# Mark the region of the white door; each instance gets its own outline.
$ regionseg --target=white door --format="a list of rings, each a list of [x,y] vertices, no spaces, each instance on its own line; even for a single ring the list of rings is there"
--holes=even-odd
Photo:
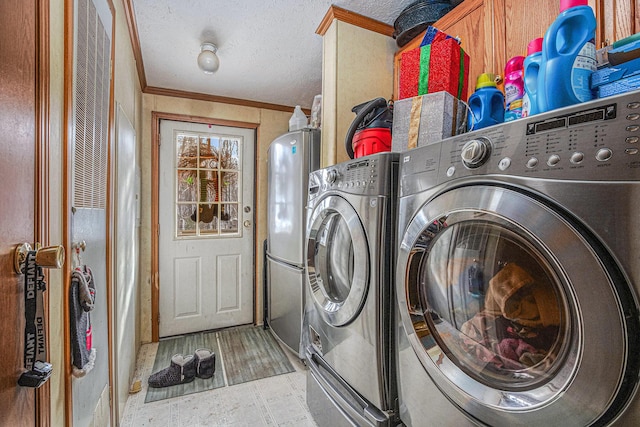
[[[249,323],[253,320],[254,176],[254,154],[255,130],[249,129],[161,120],[159,207],[159,336],[164,337]]]

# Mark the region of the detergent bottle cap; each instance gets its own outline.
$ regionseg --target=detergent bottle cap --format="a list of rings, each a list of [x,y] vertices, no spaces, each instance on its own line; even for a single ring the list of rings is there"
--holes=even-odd
[[[487,87],[496,87],[496,82],[498,78],[499,77],[492,73],[484,73],[480,75],[479,75],[476,82],[476,90]]]
[[[535,53],[542,51],[543,39],[544,38],[538,38],[534,39],[528,44],[527,49],[527,56],[532,54]]]
[[[570,8],[580,6],[588,6],[588,0],[560,0],[560,12],[562,12]]]
[[[506,76],[511,73],[519,71],[522,71],[524,67],[523,63],[525,58],[522,56],[515,56],[508,61],[505,67],[505,76]]]

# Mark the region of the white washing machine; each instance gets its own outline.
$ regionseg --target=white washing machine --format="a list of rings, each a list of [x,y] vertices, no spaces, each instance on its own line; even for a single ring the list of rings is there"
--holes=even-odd
[[[395,423],[396,392],[392,356],[392,315],[394,305],[392,263],[395,238],[395,215],[398,157],[398,153],[380,153],[355,159],[311,173],[309,179],[309,190],[306,257],[307,283],[303,338],[309,372],[307,379],[307,403],[317,424],[323,426],[355,425],[360,426],[389,426]]]
[[[407,426],[623,426],[640,425],[640,398],[637,393],[640,363],[640,325],[638,303],[640,283],[640,91],[594,101],[447,139],[440,143],[403,153],[400,160],[398,226],[396,346],[399,415]]]

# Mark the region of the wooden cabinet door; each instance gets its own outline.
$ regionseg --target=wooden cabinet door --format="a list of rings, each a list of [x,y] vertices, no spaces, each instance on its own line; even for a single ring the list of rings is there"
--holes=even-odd
[[[589,4],[595,11],[598,24],[596,40],[596,46],[599,48],[611,44],[616,41],[627,37],[640,31],[640,0],[590,0]]]
[[[497,1],[494,22],[494,38],[505,43],[496,43],[495,59],[502,64],[500,74],[504,74],[504,67],[509,59],[519,55],[527,56],[527,46],[531,40],[544,36],[545,32],[559,14],[559,0],[539,0],[533,1],[511,0]],[[502,11],[497,10],[504,7]]]
[[[459,38],[463,49],[469,56],[468,91],[468,97],[474,92],[476,80],[479,75],[486,72],[496,72],[493,62],[494,52],[494,44],[491,37],[491,21],[492,0],[467,0],[461,4],[440,20],[434,24],[438,29],[453,37]]]

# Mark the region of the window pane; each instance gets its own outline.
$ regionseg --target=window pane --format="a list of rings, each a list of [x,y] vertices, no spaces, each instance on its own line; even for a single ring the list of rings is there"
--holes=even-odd
[[[191,236],[195,234],[196,228],[196,223],[194,219],[197,214],[197,206],[194,204],[177,204],[177,236]]]
[[[196,202],[198,195],[196,183],[196,171],[183,169],[178,169],[177,174],[178,175],[177,182],[178,180],[177,189],[177,202]]]
[[[238,232],[238,204],[221,204],[222,207],[220,227],[221,233],[226,234],[234,234]]]
[[[200,155],[198,164],[200,168],[215,169],[219,168],[218,155],[219,157],[219,138],[211,135],[205,136],[200,136]]]
[[[204,221],[199,222],[199,229],[200,235],[217,235],[218,229],[218,220],[217,216],[213,216],[211,221],[207,222],[202,222]],[[216,210],[217,212],[217,206],[215,206]]]
[[[240,139],[224,139],[221,144],[220,151],[220,167],[223,169],[231,169],[235,170],[239,169],[239,149]]]
[[[177,163],[178,167],[187,168],[192,168],[196,166],[197,154],[197,143],[198,139],[197,136],[179,133],[176,137],[177,141],[177,157],[178,161]]]
[[[221,172],[222,179],[221,186],[221,201],[228,202],[238,202],[238,172]]]

